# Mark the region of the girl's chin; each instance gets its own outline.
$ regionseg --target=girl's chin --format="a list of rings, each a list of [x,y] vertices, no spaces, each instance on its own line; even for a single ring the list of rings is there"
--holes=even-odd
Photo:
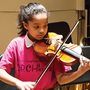
[[[38,37],[35,39],[40,40],[44,39],[42,38],[44,37]]]

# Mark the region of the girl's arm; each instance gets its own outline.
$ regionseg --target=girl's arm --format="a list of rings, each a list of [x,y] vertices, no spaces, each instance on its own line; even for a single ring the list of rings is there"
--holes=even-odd
[[[61,74],[60,73],[57,77],[57,81],[58,81],[60,85],[69,83],[73,81],[81,76],[86,72],[89,70],[90,70],[90,62],[88,61],[83,60],[83,61],[80,65],[77,71],[73,72],[69,72]],[[83,64],[82,65],[82,63],[83,63]]]
[[[8,74],[4,69],[0,69],[0,79],[1,81],[10,85],[15,86],[19,89],[22,90],[26,90],[26,89],[30,90],[34,88],[35,84],[35,82],[24,82]]]
[[[11,85],[15,86],[16,82],[20,82],[21,81],[17,79],[7,73],[4,69],[0,69],[0,79],[1,81]]]

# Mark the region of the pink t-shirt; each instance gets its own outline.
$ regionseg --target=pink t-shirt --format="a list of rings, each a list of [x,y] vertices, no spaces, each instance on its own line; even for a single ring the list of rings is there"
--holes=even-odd
[[[16,69],[15,70],[15,77],[23,81],[36,81],[45,69],[47,65],[50,61],[51,60],[48,60],[44,57],[39,57],[34,50],[33,45],[32,45],[28,47],[26,45],[26,40],[27,42],[26,36],[21,36],[23,37],[18,37],[12,40],[8,46],[6,50],[2,59],[1,58],[0,67],[1,68],[5,69],[9,74],[12,68]],[[43,76],[39,82],[34,90],[45,90],[51,88],[53,88],[56,84],[57,83],[56,76],[57,75],[64,72],[71,69],[69,68],[71,67],[65,67],[61,61],[55,60],[54,61],[52,64]]]

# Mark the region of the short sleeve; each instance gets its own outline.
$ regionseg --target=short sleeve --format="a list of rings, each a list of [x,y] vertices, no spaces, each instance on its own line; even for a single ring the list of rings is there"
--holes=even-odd
[[[11,46],[13,46],[13,42],[10,42],[10,43],[6,49],[4,53],[2,58],[1,59],[0,64],[0,68],[5,69],[9,74],[11,70],[12,67],[13,69],[14,56],[14,48]]]
[[[72,69],[71,66],[65,66],[63,62],[56,60],[55,59],[54,66],[54,71],[56,76],[60,74],[61,73],[63,73],[71,70]]]

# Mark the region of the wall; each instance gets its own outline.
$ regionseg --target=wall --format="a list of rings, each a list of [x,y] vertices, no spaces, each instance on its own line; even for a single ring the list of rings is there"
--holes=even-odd
[[[5,50],[7,46],[12,39],[17,36],[17,34],[18,30],[16,24],[17,26],[17,15],[20,5],[27,4],[29,2],[34,2],[34,1],[42,3],[47,8],[50,13],[49,22],[62,21],[67,21],[69,24],[71,29],[73,27],[75,23],[78,18],[78,13],[80,10],[84,10],[84,0],[52,0],[54,1],[50,0],[0,0],[0,53],[3,53]],[[72,35],[73,41],[75,43],[77,43],[77,39],[78,35],[77,34],[77,30],[75,30]]]

